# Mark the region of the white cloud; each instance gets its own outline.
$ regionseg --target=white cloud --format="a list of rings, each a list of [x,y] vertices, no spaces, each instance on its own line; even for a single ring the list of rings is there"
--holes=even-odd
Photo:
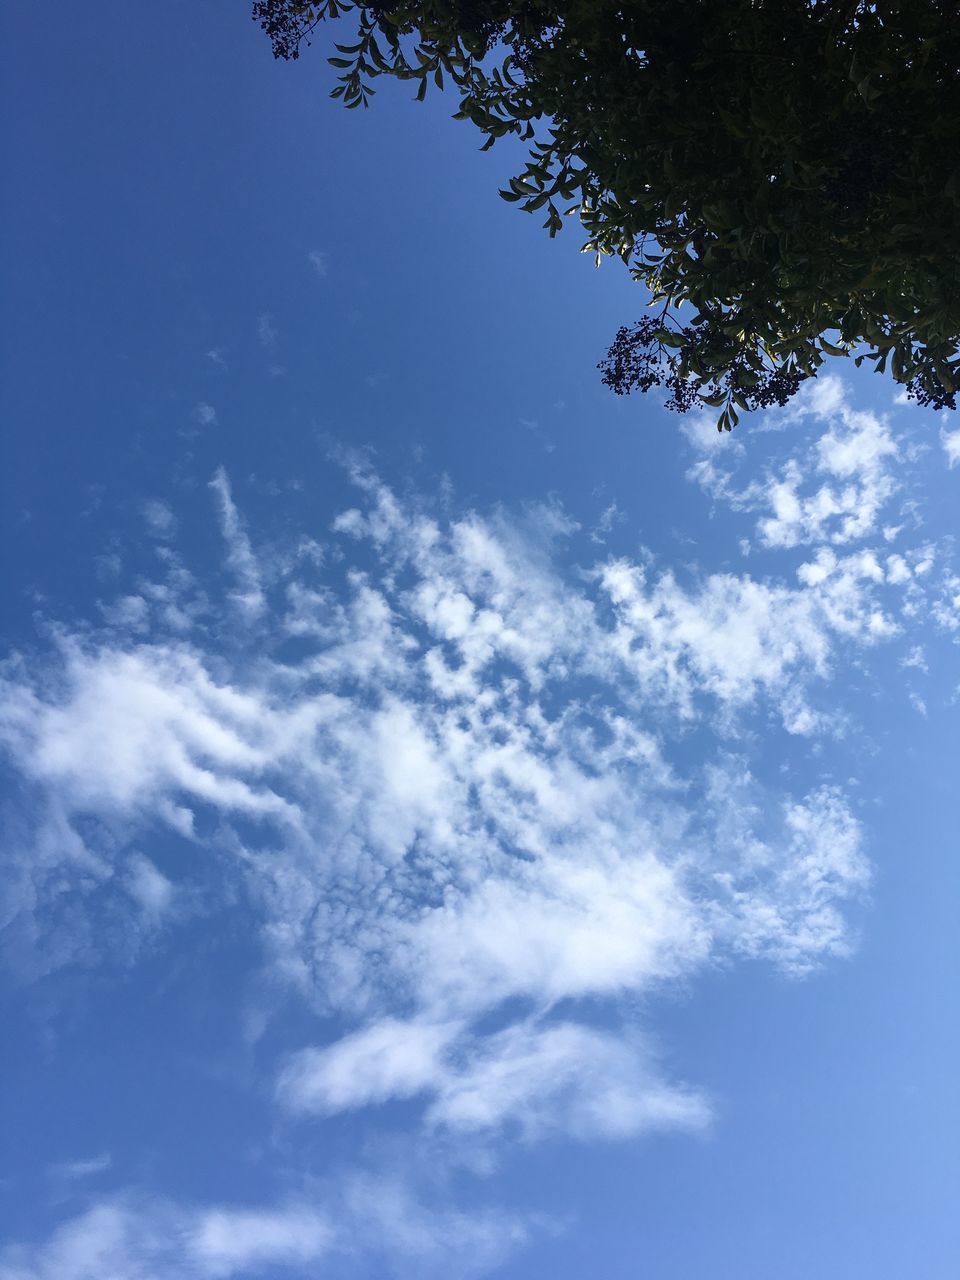
[[[914,668],[926,673],[928,669],[925,650],[922,645],[913,645],[905,657],[901,659],[901,665],[906,668]]]
[[[396,1098],[413,1096],[430,1086],[442,1071],[440,1057],[458,1031],[456,1026],[418,1022],[406,1023],[386,1017],[324,1049],[309,1049],[296,1054],[281,1074],[277,1090],[282,1101],[295,1109],[320,1114],[326,1114]]]
[[[128,1197],[117,1197],[94,1204],[90,1209],[61,1225],[48,1240],[35,1246],[11,1245],[0,1251],[0,1280],[180,1280],[202,1280],[256,1274],[261,1268],[313,1264],[327,1254],[333,1234],[324,1215],[301,1205],[260,1211],[214,1208],[197,1210],[165,1201],[146,1202]]]
[[[333,1230],[325,1218],[313,1210],[296,1207],[278,1211],[214,1209],[204,1211],[189,1234],[187,1253],[195,1259],[204,1273],[213,1277],[229,1276],[250,1271],[252,1267],[305,1264],[314,1263],[326,1253],[332,1241]]]
[[[229,481],[223,469],[219,467],[210,483],[210,487],[217,496],[220,513],[221,528],[227,551],[227,565],[236,577],[238,588],[233,594],[233,598],[243,613],[252,618],[260,613],[264,606],[260,570],[238,512],[232,498]]]
[[[567,1022],[540,1025],[526,1020],[481,1038],[467,1033],[462,1024],[403,1023],[386,1018],[324,1049],[300,1051],[288,1064],[279,1079],[279,1098],[291,1110],[322,1115],[425,1093],[432,1099],[425,1115],[427,1125],[459,1133],[473,1133],[509,1125],[532,1139],[554,1130],[580,1137],[622,1138],[657,1128],[702,1129],[710,1119],[709,1106],[697,1093],[663,1083],[652,1066],[649,1054],[636,1039]]]
[[[139,1223],[122,1205],[107,1201],[96,1205],[86,1212],[62,1225],[49,1240],[36,1247],[9,1245],[0,1254],[0,1280],[154,1280],[171,1273],[156,1256],[162,1249],[162,1234],[154,1223]]]
[[[800,407],[801,414],[806,407],[814,414],[822,418],[828,418],[844,409],[846,399],[843,384],[840,378],[835,376],[826,376],[817,379],[807,387],[807,404]]]
[[[218,421],[216,409],[210,404],[202,401],[196,404],[192,412],[192,416],[199,425],[204,427],[216,425]]]
[[[618,523],[625,521],[626,517],[615,502],[611,502],[601,513],[596,525],[590,534],[591,541],[601,545],[606,542],[606,537]]]
[[[847,955],[852,939],[839,907],[843,900],[863,893],[870,883],[870,867],[863,853],[861,829],[838,790],[823,787],[799,801],[785,802],[771,838],[758,838],[755,829],[758,813],[753,780],[738,761],[714,769],[707,800],[715,809],[717,825],[729,847],[741,851],[735,870],[719,869],[715,881],[730,890],[717,921],[718,931],[727,936],[734,950],[750,957],[772,956],[786,972],[803,976],[822,955]]]
[[[318,249],[313,249],[308,253],[307,258],[315,273],[318,279],[326,279],[328,272],[328,254]]]
[[[129,860],[126,875],[126,887],[131,896],[138,902],[149,917],[159,919],[170,907],[174,894],[174,886],[156,867],[148,858],[141,854],[133,854]]]
[[[214,804],[228,811],[282,814],[287,806],[271,792],[259,790],[237,776],[237,771],[254,770],[265,760],[264,748],[256,743],[257,698],[214,683],[196,656],[171,648],[150,646],[126,652],[107,648],[88,654],[72,642],[63,648],[59,697],[56,703],[45,703],[23,689],[0,721],[0,733],[17,754],[23,774],[47,787],[62,808],[88,812],[102,810],[126,816],[155,811],[161,797]]]
[[[428,1123],[466,1134],[511,1125],[529,1140],[556,1131],[581,1138],[623,1138],[658,1129],[704,1129],[712,1116],[706,1100],[696,1093],[664,1082],[652,1068],[647,1054],[629,1038],[570,1023],[561,1023],[538,1027],[519,1023],[487,1038],[461,1069],[451,1071],[438,1080],[435,1099],[427,1111]]]
[[[261,346],[268,350],[275,348],[279,335],[272,316],[268,313],[261,313],[258,318],[257,326],[258,338]]]
[[[825,675],[834,639],[813,593],[763,583],[744,575],[716,574],[691,590],[684,589],[669,572],[651,582],[645,567],[619,560],[602,567],[601,581],[617,611],[618,626],[612,639],[625,668],[650,691],[676,704],[685,716],[694,715],[699,697],[708,692],[723,705],[737,706],[751,703],[760,693],[787,693],[795,679]]]
[[[937,624],[947,632],[955,632],[960,631],[960,576],[953,574],[948,574],[944,579],[937,597],[932,606],[932,615]]]
[[[464,894],[448,893],[445,909],[425,917],[417,930],[423,958],[417,957],[417,978],[424,995],[441,1008],[477,1014],[517,995],[555,1004],[563,999],[643,990],[699,964],[710,944],[677,871],[645,844],[650,837],[636,813],[623,826],[600,817],[604,802],[596,792],[593,797],[570,795],[568,803],[575,824],[591,811],[598,825],[593,836],[579,839],[557,821],[553,837],[560,847],[552,853],[550,832],[530,831],[524,803],[506,824],[534,854],[530,834],[538,841],[534,860],[515,870],[507,866]],[[623,803],[613,788],[603,788],[612,806]],[[581,779],[569,781],[587,791]]]
[[[202,812],[221,876],[244,881],[269,964],[313,1005],[341,1019],[343,1037],[290,1058],[277,1088],[287,1106],[320,1114],[411,1097],[427,1126],[453,1133],[482,1127],[625,1136],[651,1127],[703,1125],[708,1109],[698,1094],[659,1078],[631,1027],[617,1032],[619,1000],[655,994],[725,956],[763,957],[798,975],[851,945],[844,909],[867,885],[860,826],[836,790],[795,798],[766,794],[739,767],[724,808],[713,776],[670,764],[671,742],[695,723],[721,753],[725,733],[773,711],[792,733],[816,734],[828,720],[810,701],[844,661],[897,634],[887,598],[915,584],[922,560],[903,555],[904,570],[864,548],[845,555],[821,547],[790,583],[717,573],[692,580],[622,559],[567,577],[555,567],[553,546],[577,528],[556,506],[541,506],[520,519],[466,513],[444,525],[355,465],[361,504],[333,521],[337,554],[258,555],[220,470],[212,482],[227,548],[228,599],[254,627],[248,633],[212,599],[195,624],[197,584],[174,568],[162,591],[140,586],[151,610],[179,608],[178,618],[147,645],[132,634],[63,635],[46,663],[16,662],[6,668],[0,742],[36,798],[35,829],[7,889],[11,913],[49,949],[50,876],[75,883],[78,901],[126,900],[141,947],[176,922],[179,884],[137,851],[139,832],[160,820],[190,840]],[[92,923],[60,931],[48,965],[90,953],[98,932]],[[558,1009],[573,999],[606,1009],[603,1031]],[[836,470],[860,465],[842,440],[821,450]],[[372,569],[349,568],[357,539],[375,549]],[[306,647],[300,660],[271,656],[292,635]]]
[[[380,1263],[377,1274],[396,1268],[398,1263],[418,1280],[425,1275],[448,1277],[455,1275],[467,1280],[491,1271],[526,1244],[534,1231],[550,1230],[554,1224],[508,1212],[488,1209],[468,1212],[419,1202],[402,1183],[392,1179],[354,1178],[349,1180],[343,1192],[345,1219],[353,1225],[345,1234],[347,1241],[353,1238],[360,1257],[365,1251]]]
[[[109,1153],[103,1153],[97,1156],[87,1159],[65,1161],[51,1166],[48,1170],[49,1175],[57,1179],[72,1181],[90,1177],[109,1171],[112,1166],[112,1159]]]
[[[779,549],[820,544],[846,545],[876,534],[883,509],[899,488],[892,467],[901,454],[885,419],[872,413],[855,410],[848,404],[841,381],[831,376],[812,383],[790,413],[796,421],[811,417],[828,428],[811,442],[807,437],[776,470],[738,490],[731,481],[731,469],[745,455],[734,451],[709,451],[693,465],[690,474],[707,492],[737,509],[759,512],[756,531],[762,546]],[[700,435],[693,437],[703,448]]]
[[[418,500],[401,499],[359,462],[350,463],[357,504],[326,523],[330,539],[261,552],[220,469],[209,485],[220,515],[227,573],[196,579],[167,544],[154,547],[161,580],[138,579],[102,610],[108,626],[52,629],[49,653],[21,655],[0,666],[0,745],[19,782],[0,886],[0,932],[28,977],[158,946],[198,904],[187,883],[190,865],[208,868],[210,896],[244,904],[241,925],[260,943],[272,990],[283,981],[319,1014],[317,1041],[269,1065],[287,1126],[372,1107],[384,1128],[416,1126],[420,1147],[465,1162],[515,1141],[628,1139],[654,1131],[702,1132],[711,1124],[711,1100],[664,1068],[650,1035],[657,1002],[712,966],[761,961],[797,978],[855,945],[852,913],[871,885],[863,829],[845,795],[822,777],[787,794],[757,781],[750,757],[790,753],[789,733],[814,739],[843,725],[850,670],[867,670],[873,648],[902,641],[903,662],[921,670],[928,621],[960,631],[960,580],[944,569],[942,547],[902,545],[881,521],[896,454],[884,423],[850,411],[834,384],[821,382],[802,413],[830,417],[776,476],[736,490],[723,469],[743,453],[726,438],[708,454],[712,492],[779,530],[765,539],[767,575],[662,569],[647,553],[562,572],[555,550],[578,526],[554,503],[521,514],[460,512],[445,522]],[[402,1182],[344,1175],[333,1189],[301,1184],[280,1203],[187,1205],[123,1194],[92,1205],[41,1242],[0,1249],[0,1280],[199,1280],[297,1272],[473,1276],[497,1265],[538,1226],[514,1215],[423,1206]],[[142,853],[159,822],[193,845],[191,859],[154,861]],[[62,1165],[63,1179],[107,1172],[101,1158]],[[157,538],[175,523],[143,512]]]
[[[941,428],[940,439],[947,461],[947,465],[951,469],[960,462],[960,429],[949,432]]]
[[[335,1263],[338,1274],[395,1274],[397,1263],[407,1264],[412,1274],[472,1277],[484,1273],[526,1243],[533,1225],[514,1215],[486,1210],[464,1213],[421,1203],[400,1182],[348,1175],[338,1187],[277,1206],[199,1206],[124,1194],[103,1200],[58,1226],[45,1241],[0,1247],[0,1280],[224,1280],[228,1277],[256,1279],[267,1274],[325,1274],[327,1266]]]
[[[101,1201],[59,1227],[48,1240],[35,1246],[9,1245],[0,1252],[0,1280],[181,1280],[202,1280],[258,1274],[263,1267],[306,1266],[327,1256],[335,1233],[323,1211],[297,1204],[274,1209],[194,1208],[167,1201],[120,1196]]]
[[[101,612],[107,624],[128,633],[141,634],[149,629],[150,611],[149,603],[143,596],[132,594],[120,597],[108,604],[100,606]]]
[[[743,450],[740,436],[735,433],[717,430],[716,415],[709,412],[694,412],[684,417],[680,425],[682,433],[697,451],[705,454],[716,453],[720,455],[729,454],[740,455]]]
[[[144,521],[150,533],[157,538],[166,539],[171,537],[176,533],[177,525],[177,520],[172,510],[168,504],[158,499],[152,499],[143,503],[142,510]]]

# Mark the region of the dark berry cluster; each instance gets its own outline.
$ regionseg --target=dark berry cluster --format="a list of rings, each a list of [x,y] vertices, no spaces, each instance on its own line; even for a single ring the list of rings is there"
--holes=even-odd
[[[645,392],[665,381],[662,366],[663,349],[660,336],[663,326],[659,319],[645,318],[630,328],[624,326],[619,329],[605,359],[596,366],[602,371],[602,382],[620,396],[635,390]]]
[[[696,382],[675,371],[664,380],[671,394],[665,402],[664,407],[674,412],[685,413],[699,403],[701,389]]]
[[[735,396],[750,409],[764,409],[776,405],[782,407],[797,393],[805,375],[791,368],[781,367],[764,372],[759,378],[740,360],[710,384],[685,372],[675,352],[668,351],[663,344],[664,330],[662,319],[645,318],[631,328],[621,327],[604,360],[598,365],[606,385],[621,396],[635,390],[645,392],[656,386],[664,386],[670,391],[664,407],[674,412],[685,413],[700,404],[706,395],[715,403],[719,395]],[[687,349],[694,349],[703,336],[698,329],[688,327],[679,331]]]
[[[271,41],[274,58],[286,60],[298,60],[301,43],[310,43],[308,37],[316,23],[311,12],[290,4],[288,0],[254,0],[252,18],[258,22]]]
[[[750,388],[747,394],[748,402],[751,409],[763,409],[775,406],[782,407],[797,393],[804,378],[802,374],[784,367],[780,367],[767,374],[757,386]]]
[[[930,407],[936,410],[956,410],[956,393],[941,385],[933,387],[927,386],[920,377],[916,377],[907,384],[907,397],[914,400],[922,407]]]

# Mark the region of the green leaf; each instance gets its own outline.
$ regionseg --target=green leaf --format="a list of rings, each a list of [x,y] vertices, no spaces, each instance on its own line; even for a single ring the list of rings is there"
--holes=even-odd
[[[838,347],[830,343],[821,336],[819,340],[820,347],[829,354],[837,357],[849,355],[846,349]]]

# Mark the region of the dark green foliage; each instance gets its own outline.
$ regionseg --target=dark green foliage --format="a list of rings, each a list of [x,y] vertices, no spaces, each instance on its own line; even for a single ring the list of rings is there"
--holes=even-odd
[[[351,32],[329,60],[340,74],[333,93],[351,107],[367,104],[376,76],[414,80],[418,98],[449,83],[460,97],[457,117],[473,121],[490,144],[510,133],[530,143],[529,163],[501,195],[525,210],[542,214],[551,237],[573,213],[587,230],[586,253],[620,257],[652,296],[657,318],[621,330],[602,365],[604,380],[618,392],[664,385],[676,410],[704,402],[720,409],[720,427],[735,425],[738,410],[785,402],[828,356],[848,355],[890,372],[920,403],[953,408],[960,379],[960,21],[957,4],[941,0],[499,0],[444,0],[364,5],[258,0],[253,9],[280,57],[294,58],[320,22],[346,16]]]

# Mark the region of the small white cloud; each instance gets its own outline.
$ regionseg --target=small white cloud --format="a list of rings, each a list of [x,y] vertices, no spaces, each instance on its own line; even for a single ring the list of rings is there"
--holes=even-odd
[[[127,890],[140,905],[148,916],[157,919],[167,911],[173,898],[174,888],[172,884],[155,866],[148,858],[141,854],[133,854],[128,862],[125,880]]]
[[[108,1171],[112,1166],[112,1159],[108,1152],[92,1158],[62,1162],[50,1166],[47,1173],[53,1178],[65,1180],[81,1180]]]
[[[149,532],[154,536],[161,539],[169,539],[175,535],[177,528],[177,519],[169,505],[161,500],[153,499],[143,503],[142,510],[143,518]]]
[[[809,384],[787,415],[798,421],[811,416],[827,428],[811,442],[806,438],[776,469],[738,490],[732,482],[732,469],[743,457],[742,450],[722,455],[705,443],[710,440],[701,423],[694,423],[687,435],[706,452],[688,474],[713,497],[730,504],[731,508],[758,512],[757,531],[761,543],[769,549],[783,549],[824,543],[847,544],[875,535],[882,511],[899,487],[893,469],[901,454],[885,420],[873,413],[857,411],[848,404],[840,379],[827,377]]]
[[[315,1263],[328,1252],[335,1233],[324,1216],[304,1206],[270,1211],[221,1208],[204,1211],[188,1236],[187,1254],[198,1262],[204,1274],[211,1277],[227,1277],[256,1268],[282,1266],[304,1266]]]
[[[265,759],[256,743],[258,702],[218,685],[184,653],[162,648],[129,653],[105,650],[91,656],[74,647],[66,654],[57,701],[43,705],[10,699],[0,723],[0,742],[18,754],[21,770],[51,789],[60,805],[133,817],[145,807],[154,813],[163,801],[163,814],[182,812],[182,797],[257,813],[283,814],[287,806],[280,798],[227,775]]]
[[[581,1138],[621,1139],[658,1129],[702,1130],[711,1122],[710,1108],[702,1096],[658,1079],[642,1049],[622,1036],[567,1023],[540,1027],[521,1023],[487,1039],[465,1066],[439,1081],[438,1096],[427,1112],[427,1122],[461,1132],[473,1132],[513,1125],[529,1140],[555,1130]]]
[[[127,633],[138,634],[148,630],[150,610],[148,601],[141,595],[126,595],[118,598],[109,604],[100,606],[105,621],[109,625]]]
[[[328,257],[327,253],[318,249],[313,249],[307,254],[308,261],[319,279],[326,279],[328,272]]]
[[[369,1275],[394,1274],[397,1261],[416,1264],[420,1275],[454,1275],[469,1280],[492,1269],[528,1241],[531,1225],[515,1215],[481,1210],[467,1213],[421,1203],[402,1182],[382,1178],[346,1176],[316,1204],[316,1193],[278,1206],[195,1205],[129,1195],[99,1201],[80,1214],[61,1223],[48,1238],[37,1243],[0,1245],[0,1280],[222,1280],[284,1274],[312,1276],[359,1263]]]
[[[951,432],[941,429],[940,440],[947,459],[947,465],[951,469],[960,462],[960,428]]]
[[[261,313],[258,318],[257,329],[259,343],[267,350],[272,349],[276,345],[279,335],[272,317],[269,313]]]
[[[916,645],[911,647],[907,655],[901,659],[901,665],[906,668],[913,668],[927,673],[928,667],[925,649],[923,645]]]
[[[208,403],[201,401],[195,405],[192,414],[194,421],[203,427],[209,427],[217,424],[218,420],[216,411],[214,407]]]
[[[626,518],[625,514],[621,511],[615,502],[611,502],[601,513],[596,525],[590,532],[591,541],[602,545],[606,540],[607,535],[611,532],[615,525],[624,522]]]
[[[334,1232],[321,1212],[300,1205],[271,1209],[210,1208],[200,1209],[164,1201],[146,1202],[129,1197],[118,1197],[100,1202],[57,1228],[48,1240],[35,1246],[13,1245],[0,1250],[0,1280],[158,1280],[212,1280],[250,1274],[252,1269],[313,1265],[328,1253]]]
[[[384,1019],[323,1049],[304,1050],[294,1056],[283,1072],[278,1083],[278,1095],[285,1105],[295,1110],[324,1114],[412,1096],[430,1087],[442,1073],[441,1056],[458,1031],[455,1025],[432,1025],[422,1022],[405,1023],[392,1019]]]
[[[295,1110],[324,1114],[426,1093],[433,1097],[426,1113],[426,1124],[463,1134],[514,1127],[530,1140],[556,1130],[582,1138],[623,1138],[654,1129],[702,1129],[710,1120],[710,1109],[701,1096],[660,1080],[641,1046],[630,1038],[569,1023],[542,1026],[522,1022],[492,1036],[472,1037],[456,1024],[400,1023],[386,1019],[325,1049],[302,1051],[288,1065],[278,1082],[280,1100]]]
[[[790,974],[804,975],[826,956],[849,954],[850,934],[840,909],[842,901],[862,895],[870,883],[871,869],[863,850],[863,831],[838,790],[824,786],[800,801],[790,801],[783,806],[780,829],[775,840],[758,840],[751,822],[757,811],[753,797],[755,782],[736,759],[714,768],[707,800],[731,850],[739,850],[739,865],[733,860],[717,873],[716,883],[730,894],[727,906],[718,920],[718,928],[729,937],[733,949],[751,957],[769,956]]]
[[[222,532],[227,550],[227,563],[237,579],[238,586],[232,597],[243,613],[252,619],[262,611],[264,602],[260,570],[249,539],[231,495],[230,484],[224,469],[220,466],[209,483],[218,500]]]
[[[842,410],[846,400],[843,383],[839,377],[832,375],[815,379],[812,383],[807,384],[806,392],[810,411],[822,418],[828,418]]]
[[[901,554],[893,554],[886,557],[886,571],[887,581],[894,585],[900,585],[910,581],[913,575],[907,562]]]
[[[742,445],[734,433],[718,431],[716,415],[708,412],[692,414],[684,418],[681,427],[682,433],[698,452],[708,454],[716,452],[722,454],[740,453]]]

